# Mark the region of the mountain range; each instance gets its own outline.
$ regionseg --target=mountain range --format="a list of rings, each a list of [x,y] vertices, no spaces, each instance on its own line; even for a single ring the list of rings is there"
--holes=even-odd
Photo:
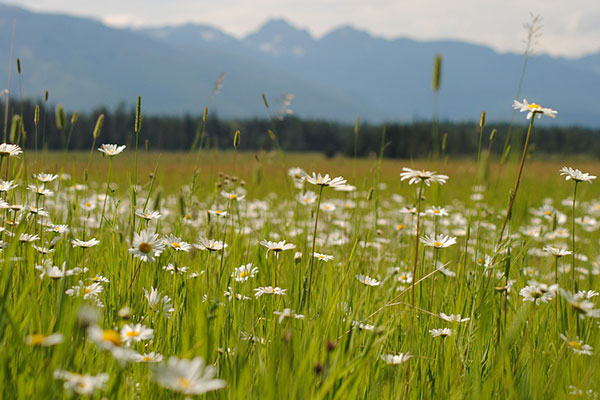
[[[49,91],[52,104],[63,103],[68,110],[88,111],[101,105],[113,107],[122,102],[131,105],[140,93],[145,112],[162,114],[201,113],[205,105],[222,117],[264,117],[268,115],[260,95],[264,93],[269,103],[269,115],[276,115],[281,105],[279,99],[288,92],[295,95],[290,107],[297,116],[351,122],[359,114],[364,122],[430,120],[435,99],[431,88],[433,62],[436,54],[442,55],[442,77],[438,100],[439,118],[453,121],[476,120],[485,108],[489,120],[510,120],[524,60],[523,54],[499,53],[488,47],[460,41],[419,41],[407,38],[385,39],[349,26],[340,27],[318,38],[282,19],[269,20],[256,31],[242,38],[236,38],[213,26],[196,24],[133,29],[119,29],[107,26],[97,20],[58,14],[36,13],[22,8],[0,4],[0,54],[4,55],[0,68],[0,76],[8,76],[11,32],[15,26],[13,60],[20,57],[22,70],[20,82],[23,97],[41,98],[45,90]],[[520,96],[560,111],[556,123],[600,127],[600,52],[577,58],[561,58],[542,54],[529,57]],[[14,65],[10,87],[13,98],[20,89]],[[215,82],[223,72],[222,88],[215,94]]]

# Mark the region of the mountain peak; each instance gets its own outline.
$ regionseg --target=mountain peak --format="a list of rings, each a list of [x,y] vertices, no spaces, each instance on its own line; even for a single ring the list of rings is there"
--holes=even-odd
[[[306,29],[296,28],[283,18],[269,19],[266,23],[265,23],[256,31],[248,35],[244,40],[249,47],[257,49],[260,51],[277,57],[290,54],[297,57],[301,57],[305,55],[315,43],[314,39]]]

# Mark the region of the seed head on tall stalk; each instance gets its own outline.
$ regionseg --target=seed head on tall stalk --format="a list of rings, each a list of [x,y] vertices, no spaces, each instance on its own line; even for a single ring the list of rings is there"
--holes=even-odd
[[[403,171],[400,175],[401,181],[408,180],[409,185],[415,184],[419,184],[419,187],[417,195],[417,203],[415,245],[415,255],[413,267],[413,279],[411,287],[411,291],[413,311],[414,313],[415,297],[414,288],[415,290],[417,263],[418,265],[419,243],[420,217],[421,211],[421,202],[423,190],[425,185],[430,186],[432,182],[443,184],[447,181],[448,176],[429,171],[421,170],[415,170],[404,167]]]
[[[519,186],[524,165],[528,150],[535,115],[539,118],[544,115],[554,118],[558,112],[549,108],[545,108],[535,103],[529,103],[525,98],[522,103],[516,100],[513,102],[513,108],[517,109],[521,112],[527,112],[527,118],[530,122],[523,150],[521,161],[514,188],[511,194],[509,205],[499,236],[497,244],[499,246],[503,240],[503,236],[508,220],[510,219],[514,203]]]
[[[562,167],[560,175],[565,177],[566,181],[571,180],[574,182],[574,187],[572,205],[572,230],[571,234],[572,244],[572,263],[571,267],[572,277],[573,292],[578,291],[578,283],[575,277],[575,264],[576,260],[575,253],[575,225],[576,203],[577,186],[579,182],[585,182],[592,183],[592,180],[596,179],[596,176],[581,172],[580,170],[569,167]]]

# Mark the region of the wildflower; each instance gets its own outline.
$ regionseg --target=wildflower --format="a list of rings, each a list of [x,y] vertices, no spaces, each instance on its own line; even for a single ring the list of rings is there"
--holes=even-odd
[[[41,182],[46,183],[51,182],[57,179],[59,175],[43,173],[38,173],[40,174],[33,174],[33,178],[36,179]]]
[[[320,173],[316,175],[313,171],[312,176],[306,175],[305,178],[311,184],[325,187],[327,186],[335,188],[340,187],[346,185],[347,180],[340,176],[331,179],[327,173],[324,177]]]
[[[328,255],[315,252],[314,251],[313,256],[316,258],[322,261],[326,261],[325,262],[335,259],[334,258],[332,255]]]
[[[574,353],[582,355],[592,355],[593,348],[590,345],[584,344],[584,342],[578,338],[572,339],[568,338],[565,334],[560,334],[561,339],[572,349]]]
[[[231,192],[222,191],[221,194],[221,196],[233,201],[241,201],[245,199],[245,194],[243,194]]]
[[[13,180],[9,181],[6,181],[0,180],[0,192],[7,192],[19,186],[15,183],[14,182]]]
[[[77,268],[66,270],[66,262],[63,262],[62,269],[52,265],[52,261],[50,259],[46,259],[43,266],[41,265],[36,265],[34,268],[42,272],[40,275],[40,279],[42,279],[46,276],[51,279],[60,279],[66,276],[71,276],[81,272],[81,268]]]
[[[426,214],[436,217],[448,216],[449,215],[448,211],[444,208],[442,207],[438,207],[434,206],[427,210],[426,209]]]
[[[83,375],[61,370],[54,370],[54,378],[64,380],[64,387],[67,391],[86,396],[91,396],[97,391],[105,388],[109,378],[108,374],[104,373],[94,376],[87,374]]]
[[[138,342],[144,340],[153,339],[153,329],[146,328],[146,327],[140,324],[133,325],[125,324],[121,330],[121,342],[129,345],[133,342]]]
[[[113,157],[121,153],[126,147],[125,145],[119,146],[115,144],[103,144],[97,149],[105,155],[111,157]]]
[[[220,217],[224,217],[228,215],[227,211],[217,210],[208,210],[208,213],[215,216]]]
[[[158,384],[165,387],[187,395],[198,395],[225,387],[226,382],[219,379],[214,379],[215,372],[213,366],[205,366],[203,358],[197,357],[191,360],[183,359],[179,359],[173,356],[169,358],[167,364],[160,364],[153,367],[154,377]]]
[[[556,248],[551,246],[544,246],[543,251],[547,252],[554,256],[558,258],[572,254],[572,251],[560,248]]]
[[[100,283],[100,282],[104,283],[108,283],[110,282],[109,279],[103,276],[99,275],[95,275],[94,277],[88,279],[94,282],[96,282]]]
[[[234,297],[238,300],[252,300],[250,297],[246,296],[243,295],[239,293],[235,293],[235,291],[229,286],[225,292],[224,290],[224,296],[226,296],[230,302]]]
[[[590,175],[591,174],[581,172],[579,169],[574,169],[570,167],[565,166],[559,171],[561,171],[560,175],[565,177],[566,180],[572,180],[576,182],[585,182],[592,183],[592,180],[596,179],[596,176]]]
[[[20,243],[24,243],[36,241],[40,239],[38,235],[36,234],[32,235],[30,234],[22,233],[19,238]]]
[[[155,363],[162,362],[163,360],[163,356],[159,353],[152,352],[150,353],[144,354],[140,354],[136,357],[136,361],[146,363]]]
[[[282,251],[293,249],[297,246],[291,243],[286,243],[286,241],[285,240],[277,242],[273,242],[265,240],[261,240],[260,244],[268,249],[267,252],[272,251],[276,253],[277,255]]]
[[[148,261],[152,262],[161,254],[164,249],[164,243],[159,239],[159,235],[148,230],[142,230],[139,234],[135,231],[133,241],[133,247],[129,249],[129,253],[143,261]]]
[[[441,184],[447,183],[448,176],[429,171],[421,170],[414,170],[410,168],[403,167],[403,171],[400,175],[402,181],[409,179],[409,185],[417,183],[424,182],[427,186],[431,186],[431,182],[435,182]]]
[[[135,215],[147,221],[154,220],[158,220],[162,215],[157,211],[153,211],[135,210]]]
[[[470,318],[461,318],[461,315],[459,314],[452,314],[448,315],[444,313],[440,313],[439,316],[444,320],[450,322],[465,322],[470,320]]]
[[[187,266],[179,267],[170,263],[167,265],[162,267],[163,271],[169,272],[173,275],[177,273],[184,274],[186,274],[189,268]]]
[[[73,239],[71,243],[73,247],[89,248],[95,246],[101,242],[95,238],[91,238],[90,240],[84,241],[77,239]]]
[[[431,237],[427,235],[419,240],[427,246],[438,248],[445,248],[450,246],[456,244],[456,238],[441,234],[438,234],[437,237],[431,236]]]
[[[78,285],[66,290],[65,293],[70,296],[76,296],[83,295],[84,300],[97,298],[98,296],[104,289],[100,283],[96,282],[88,286],[83,283],[80,279]]]
[[[268,287],[259,287],[254,289],[255,295],[256,298],[260,297],[265,294],[270,295],[286,295],[286,290],[288,289],[282,289],[278,287],[266,286]]]
[[[389,365],[398,365],[403,363],[407,361],[411,358],[413,357],[413,355],[407,352],[408,353],[400,353],[397,355],[391,355],[393,354],[386,355],[382,355],[381,358],[384,361]]]
[[[521,112],[528,112],[527,116],[527,120],[531,119],[536,113],[539,119],[543,114],[550,117],[555,118],[557,111],[549,108],[544,108],[537,104],[533,103],[530,104],[525,98],[522,103],[514,99],[513,108],[517,109]]]
[[[36,194],[40,196],[53,196],[54,193],[48,189],[42,186],[32,185],[28,185],[27,189]]]
[[[558,290],[558,285],[556,284],[549,286],[545,284],[534,281],[529,281],[527,286],[521,289],[519,293],[523,298],[523,301],[528,301],[535,302],[537,306],[541,303],[546,303],[554,298]]]
[[[246,265],[242,265],[239,267],[235,268],[231,276],[233,277],[235,281],[239,282],[243,282],[249,279],[254,277],[258,272],[258,267],[252,267],[252,263],[250,263]]]
[[[292,318],[292,317],[296,319],[304,319],[304,315],[300,314],[296,314],[292,309],[286,308],[282,311],[275,311],[272,313],[279,316],[279,321],[278,319],[279,324],[281,324],[285,318]]]
[[[440,329],[433,329],[429,330],[429,331],[433,338],[434,337],[440,337],[444,338],[453,334],[453,333],[452,329],[448,328],[444,328]]]
[[[162,310],[168,317],[174,310],[172,303],[172,300],[166,295],[162,297],[160,296],[163,294],[153,287],[151,287],[150,291],[144,289],[146,299],[147,299],[149,307],[153,309],[157,306],[162,305]]]
[[[169,236],[164,239],[165,240],[165,244],[174,250],[177,251],[189,252],[192,248],[192,246],[188,243],[181,240],[180,238],[170,234]]]
[[[6,143],[2,143],[1,145],[0,143],[0,157],[4,157],[6,156],[13,157],[17,157],[24,152],[23,151],[18,145]]]
[[[91,325],[87,330],[88,337],[100,347],[106,350],[111,350],[115,347],[120,346],[122,342],[120,333],[112,329],[104,330],[99,327],[95,325]]]
[[[580,318],[588,317],[595,318],[600,318],[600,309],[594,309],[594,303],[576,294],[574,295],[560,288],[560,293],[576,312],[579,314]]]
[[[380,281],[377,280],[368,276],[360,274],[357,274],[356,277],[359,281],[365,285],[370,286],[378,286],[381,284]]]
[[[221,241],[219,241],[212,239],[202,238],[202,237],[199,239],[200,243],[195,246],[201,250],[216,251],[218,251],[222,250],[228,246],[228,245]]]
[[[62,343],[64,340],[64,336],[60,333],[57,332],[46,336],[46,335],[42,334],[34,334],[28,335],[26,339],[26,343],[31,346],[42,346],[46,347],[56,345]]]

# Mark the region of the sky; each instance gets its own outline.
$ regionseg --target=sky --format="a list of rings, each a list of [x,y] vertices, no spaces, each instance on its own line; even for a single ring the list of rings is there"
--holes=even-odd
[[[213,25],[234,36],[241,37],[257,29],[269,18],[284,18],[297,27],[306,29],[317,38],[342,25],[351,25],[375,35],[388,38],[405,37],[424,40],[443,39],[457,39],[490,46],[498,51],[523,52],[526,33],[524,24],[530,22],[532,14],[542,16],[542,28],[536,51],[557,56],[576,57],[589,53],[600,51],[600,0],[367,0],[221,0],[215,1],[193,0],[119,0],[87,1],[83,0],[1,0],[37,11],[64,13],[79,16],[93,17],[115,27],[128,27],[174,25],[191,22]]]

